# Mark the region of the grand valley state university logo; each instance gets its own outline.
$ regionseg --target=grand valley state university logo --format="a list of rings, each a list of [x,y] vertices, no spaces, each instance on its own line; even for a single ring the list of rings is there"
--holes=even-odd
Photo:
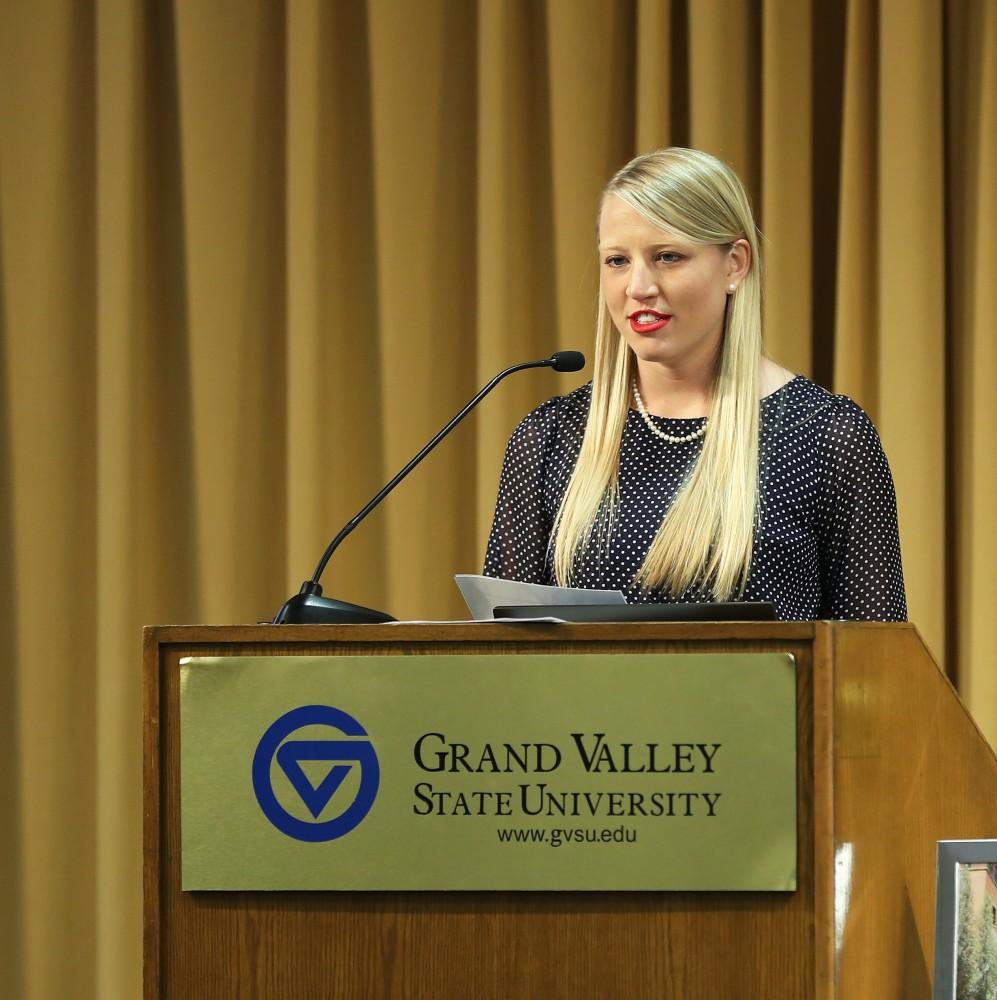
[[[373,805],[379,786],[380,774],[377,756],[365,730],[350,714],[331,706],[309,705],[291,710],[276,720],[262,736],[253,759],[252,776],[255,795],[264,815],[278,830],[295,839],[311,842],[332,841],[352,831],[365,817]],[[293,791],[313,819],[302,819],[284,807],[274,788],[272,763],[274,759],[291,786],[281,794],[285,801]],[[348,784],[356,786],[354,795],[337,796],[344,782],[354,769],[359,769],[359,782],[355,778]],[[336,738],[316,739],[316,727],[334,731]],[[307,727],[309,738],[296,740],[286,738]],[[341,807],[338,800],[341,796],[348,801]],[[330,812],[331,818],[319,819]]]

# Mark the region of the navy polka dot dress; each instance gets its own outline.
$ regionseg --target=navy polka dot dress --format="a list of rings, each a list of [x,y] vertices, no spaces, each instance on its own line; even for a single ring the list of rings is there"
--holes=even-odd
[[[743,600],[773,602],[780,620],[834,619],[904,621],[907,615],[899,546],[895,495],[890,471],[875,428],[860,407],[845,396],[833,395],[800,375],[760,402],[760,463],[759,510],[751,566]],[[590,383],[567,396],[550,399],[527,416],[512,435],[506,454],[484,569],[486,576],[553,585],[551,527],[579,452],[591,396]],[[623,436],[619,476],[619,509],[609,548],[591,549],[578,558],[572,583],[578,587],[621,590],[630,603],[711,600],[702,586],[679,596],[643,590],[632,583],[666,511],[702,447],[702,439],[674,445],[652,434],[637,411],[630,409]],[[650,417],[670,435],[686,435],[702,426],[703,420]]]

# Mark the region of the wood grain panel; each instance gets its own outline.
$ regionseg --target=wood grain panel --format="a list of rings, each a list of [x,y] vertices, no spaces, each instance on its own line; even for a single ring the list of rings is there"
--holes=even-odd
[[[913,628],[840,624],[834,629],[835,719],[834,811],[837,849],[851,855],[851,879],[839,878],[839,898],[848,899],[838,960],[839,996],[885,1000],[930,1000],[933,962],[936,853],[936,840],[997,837],[997,759]]]
[[[815,994],[814,768],[812,639],[818,626],[810,624],[641,624],[632,625],[504,626],[171,627],[148,630],[146,651],[146,998],[311,997],[501,998],[620,997],[732,998],[811,997]],[[185,655],[500,652],[590,652],[596,649],[623,652],[785,651],[796,655],[799,670],[798,691],[799,890],[795,893],[180,893],[178,692],[179,660]]]

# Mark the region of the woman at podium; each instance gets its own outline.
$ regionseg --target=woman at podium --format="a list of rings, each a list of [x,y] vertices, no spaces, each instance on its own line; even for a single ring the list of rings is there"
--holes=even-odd
[[[780,619],[906,620],[906,609],[892,477],[875,428],[857,404],[781,367],[763,354],[761,311],[762,277],[759,236],[744,185],[728,165],[701,151],[671,147],[635,158],[612,177],[601,198],[598,226],[600,283],[593,380],[567,396],[552,398],[524,418],[507,447],[484,569],[486,575],[528,582],[623,591],[629,603],[728,601],[771,601]]]

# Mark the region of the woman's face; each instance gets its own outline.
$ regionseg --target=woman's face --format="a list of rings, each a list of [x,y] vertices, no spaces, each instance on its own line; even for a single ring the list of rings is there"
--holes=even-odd
[[[750,264],[750,248],[745,239],[737,241],[733,248],[693,245],[655,226],[619,197],[611,194],[604,198],[599,220],[599,246],[602,295],[617,329],[642,363],[660,363],[673,368],[714,364],[720,350],[729,284],[742,281]]]

